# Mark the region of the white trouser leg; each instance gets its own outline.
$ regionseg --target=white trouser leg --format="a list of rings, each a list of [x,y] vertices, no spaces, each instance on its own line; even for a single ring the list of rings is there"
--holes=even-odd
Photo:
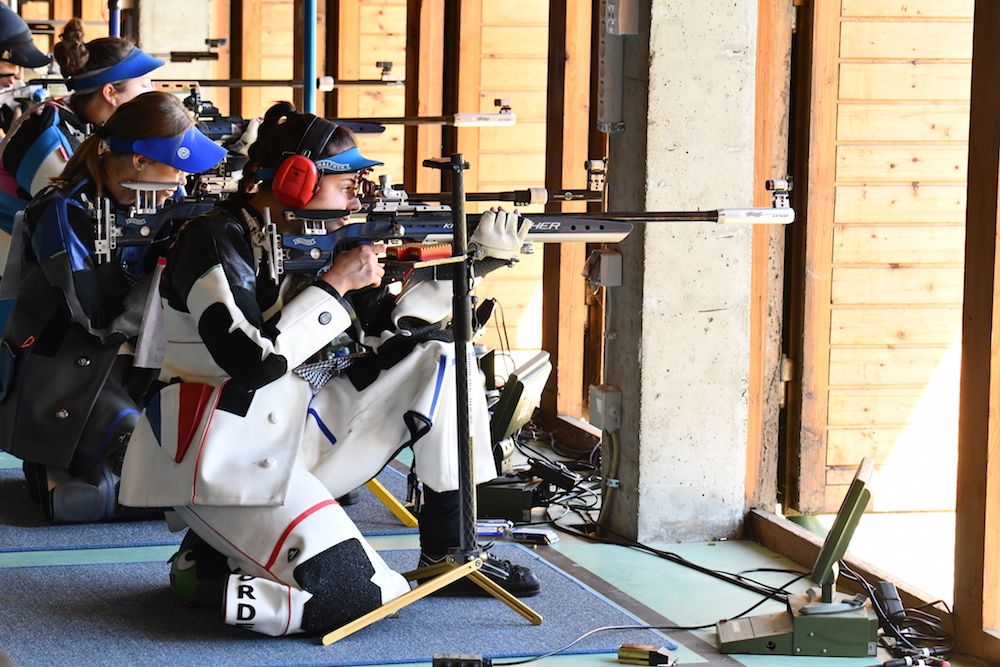
[[[412,437],[411,425],[429,429],[413,446],[417,475],[424,484],[439,492],[458,489],[458,446],[454,349],[451,343],[428,341],[418,345],[410,354],[391,368],[382,370],[375,382],[358,391],[346,375],[333,378],[312,398],[300,453],[303,464],[321,479],[336,497],[348,492],[375,476]],[[474,482],[479,483],[495,478],[496,473],[491,444],[485,394],[477,376],[470,389],[473,417],[470,430],[473,440]]]
[[[233,507],[191,506],[175,508],[179,516],[208,543],[238,565],[244,577],[260,577],[256,580],[231,576],[224,611],[226,622],[269,635],[291,634],[302,630],[302,608],[317,591],[303,592],[295,578],[295,570],[308,560],[345,541],[358,540],[374,572],[370,581],[381,589],[382,604],[409,590],[409,585],[402,576],[392,570],[365,540],[338,503],[320,481],[300,466],[295,466],[285,504],[274,507]]]

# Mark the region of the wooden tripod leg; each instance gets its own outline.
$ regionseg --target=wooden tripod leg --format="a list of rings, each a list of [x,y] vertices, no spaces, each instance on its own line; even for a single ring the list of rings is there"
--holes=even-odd
[[[493,596],[521,615],[534,625],[539,625],[543,622],[543,617],[510,593],[490,579],[477,569],[467,575],[470,579]]]
[[[540,625],[544,618],[480,572],[483,560],[478,559],[462,564],[449,561],[409,572],[404,575],[410,581],[416,576],[435,576],[395,599],[327,634],[322,637],[322,645],[329,645],[351,634],[464,577],[469,577],[478,585],[517,612],[534,625]]]
[[[418,527],[418,520],[411,512],[376,479],[373,479],[367,482],[365,486],[407,527]]]
[[[464,564],[450,567],[448,571],[424,583],[362,616],[326,634],[322,638],[323,645],[329,645],[379,620],[461,578],[481,566],[481,561],[471,561]]]

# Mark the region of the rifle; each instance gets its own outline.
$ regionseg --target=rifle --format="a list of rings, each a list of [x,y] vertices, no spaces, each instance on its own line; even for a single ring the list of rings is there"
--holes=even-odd
[[[265,211],[265,225],[255,242],[269,259],[271,279],[276,282],[282,273],[316,273],[329,265],[338,253],[363,243],[388,242],[391,252],[394,244],[450,244],[453,237],[453,223],[450,206],[382,201],[371,207],[368,212],[353,215],[364,220],[328,232],[324,223],[351,215],[350,211],[286,211],[286,220],[300,224],[302,232],[297,234],[280,234],[271,220],[269,211]],[[730,208],[697,212],[571,213],[528,214],[532,223],[522,252],[533,252],[533,243],[585,242],[590,243],[620,243],[630,234],[635,223],[664,222],[715,222],[723,224],[787,224],[795,220],[792,208]],[[391,259],[385,262],[387,279],[447,277],[439,269],[457,260],[449,257],[411,260]],[[470,238],[479,222],[480,214],[468,214],[466,219]]]
[[[162,230],[172,223],[187,221],[214,206],[214,201],[188,197],[166,202],[159,211],[156,206],[156,192],[177,187],[176,183],[122,182],[123,186],[137,191],[136,202],[130,208],[126,216],[119,216],[112,210],[110,199],[105,196],[87,204],[89,213],[94,221],[94,247],[97,264],[111,262],[115,250],[119,247],[132,247],[145,245],[168,238],[161,235]]]
[[[48,90],[44,85],[27,84],[18,86],[10,86],[0,90],[0,129],[5,133],[9,131],[18,113],[15,109],[22,113],[48,98]]]
[[[360,244],[388,242],[391,250],[398,246],[417,244],[450,244],[453,237],[453,221],[450,206],[439,204],[416,204],[407,202],[405,196],[391,201],[378,200],[370,204],[366,212],[355,214],[349,211],[287,210],[284,219],[298,225],[301,231],[295,234],[281,234],[265,208],[263,228],[252,234],[252,242],[268,258],[269,276],[276,283],[284,273],[317,273],[329,265],[338,253]],[[522,253],[531,254],[535,243],[620,243],[630,234],[635,223],[666,222],[714,222],[724,224],[789,224],[795,219],[793,208],[731,208],[699,212],[553,213],[530,214],[531,225]],[[155,191],[177,187],[173,184],[135,182],[121,184],[137,191],[137,200],[123,220],[113,213],[108,199],[89,204],[95,223],[95,252],[100,263],[109,261],[116,247],[146,245],[158,238],[163,227],[170,222],[188,220],[211,207],[218,198],[187,197],[156,210]],[[403,259],[386,259],[387,278],[439,278],[443,267],[461,260],[450,257]],[[326,222],[342,219],[348,216],[359,221],[328,232]],[[474,234],[480,214],[467,214],[468,235]]]

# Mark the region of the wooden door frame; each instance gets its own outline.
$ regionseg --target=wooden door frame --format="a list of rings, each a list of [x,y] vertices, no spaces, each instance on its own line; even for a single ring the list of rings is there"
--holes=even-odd
[[[1000,275],[996,243],[998,216],[998,174],[1000,170],[1000,128],[995,110],[1000,106],[1000,44],[994,35],[1000,23],[1000,5],[991,0],[976,0],[974,17],[965,262],[965,277],[959,421],[955,572],[955,623],[961,649],[992,660],[1000,660],[1000,617],[1000,552],[995,537],[1000,530],[1000,437],[996,425],[1000,403],[1000,350],[992,343],[1000,316],[1000,302],[996,298]]]
[[[828,408],[828,345],[822,344],[830,329],[831,272],[832,252],[822,251],[831,247],[835,197],[835,160],[836,106],[828,101],[832,95],[836,100],[839,78],[838,55],[840,3],[806,0],[800,8],[798,26],[798,58],[797,81],[800,87],[797,113],[794,205],[797,213],[793,234],[792,277],[789,354],[796,366],[789,394],[788,435],[784,455],[785,507],[803,513],[822,511],[825,506],[825,476],[826,460],[827,430],[816,425],[826,425]]]
[[[546,137],[546,187],[551,193],[568,188],[586,188],[584,164],[591,156],[591,110],[596,92],[590,91],[592,62],[591,52],[594,3],[584,0],[551,0],[549,7],[549,58]],[[588,320],[588,309],[582,273],[587,255],[585,244],[568,243],[543,247],[542,348],[549,352],[553,367],[542,398],[542,410],[551,426],[555,417],[583,418],[587,385],[596,379],[585,377],[585,339]],[[581,204],[562,205],[554,203],[546,207],[550,212],[586,210]],[[564,58],[550,57],[563,52]],[[599,354],[599,350],[590,350],[589,354]]]
[[[748,386],[748,427],[745,495],[747,506],[773,510],[777,502],[779,425],[785,389],[782,376],[782,331],[786,227],[778,225],[754,225],[752,232],[750,307],[750,362]],[[792,29],[795,9],[788,0],[758,0],[755,151],[754,158],[754,206],[771,206],[771,193],[764,188],[767,180],[787,177],[788,173]]]

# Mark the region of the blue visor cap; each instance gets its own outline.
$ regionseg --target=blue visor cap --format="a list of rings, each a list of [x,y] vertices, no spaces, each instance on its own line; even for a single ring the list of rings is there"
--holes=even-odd
[[[162,66],[164,62],[150,56],[137,47],[134,48],[119,62],[111,66],[67,77],[66,84],[69,89],[78,92],[90,91],[106,84],[141,77]]]
[[[326,174],[348,173],[357,172],[378,165],[382,165],[382,162],[371,160],[362,156],[358,148],[355,147],[334,156],[315,161],[316,167],[319,172]]]
[[[210,139],[193,125],[183,134],[172,137],[153,137],[135,140],[131,142],[113,137],[109,137],[109,146],[113,152],[136,153],[188,173],[200,173],[217,165],[227,155],[227,150]]]

